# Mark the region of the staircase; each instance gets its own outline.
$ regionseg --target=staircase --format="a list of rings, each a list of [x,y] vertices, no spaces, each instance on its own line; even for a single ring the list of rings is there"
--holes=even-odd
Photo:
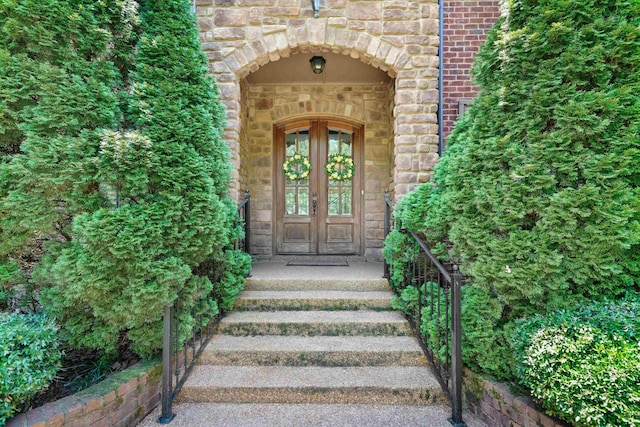
[[[404,317],[400,312],[392,311],[389,303],[392,296],[380,265],[363,263],[346,267],[287,267],[283,264],[257,263],[233,312],[225,317],[178,396],[175,411],[178,415],[171,425],[297,426],[342,425],[393,426],[449,426],[447,419],[450,414],[446,399]]]

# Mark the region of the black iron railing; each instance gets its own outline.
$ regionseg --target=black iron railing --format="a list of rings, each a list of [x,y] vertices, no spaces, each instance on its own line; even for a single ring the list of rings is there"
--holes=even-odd
[[[238,208],[238,216],[240,220],[244,227],[244,236],[240,239],[235,242],[234,247],[247,253],[249,252],[250,240],[250,196],[248,188],[245,192],[243,201],[240,204]]]
[[[407,316],[416,336],[431,364],[432,369],[451,405],[452,411],[451,423],[457,427],[467,426],[462,419],[462,373],[461,350],[461,289],[463,277],[453,265],[448,269],[432,254],[429,248],[418,235],[403,228],[401,223],[392,217],[393,205],[385,191],[385,237],[393,229],[406,234],[415,242],[417,249],[404,265],[388,265],[385,259],[385,277],[390,278],[392,270],[396,281],[400,275],[398,288],[402,289],[411,286],[417,290],[417,306],[411,308]]]
[[[165,306],[163,322],[162,378],[161,399],[162,410],[158,423],[169,424],[175,416],[173,412],[173,401],[186,381],[197,360],[206,347],[210,339],[213,335],[224,313],[212,309],[215,303],[220,306],[213,291],[198,291],[200,297],[191,308],[191,313],[188,317],[180,305],[180,300],[176,299],[173,304]],[[247,252],[249,247],[250,203],[250,197],[248,189],[244,198],[238,208],[238,221],[244,224],[244,236],[233,243],[234,248]],[[187,328],[183,324],[186,317],[191,325]]]

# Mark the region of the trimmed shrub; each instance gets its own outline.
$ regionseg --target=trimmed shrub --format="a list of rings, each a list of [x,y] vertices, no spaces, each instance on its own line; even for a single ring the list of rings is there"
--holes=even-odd
[[[46,388],[54,378],[61,359],[61,353],[58,348],[57,328],[54,322],[42,315],[30,314],[0,314],[0,425],[4,425],[7,420],[22,409],[36,393]]]
[[[220,309],[224,312],[228,312],[232,310],[233,306],[244,286],[245,279],[249,273],[251,265],[251,257],[247,254],[239,250],[230,250],[225,252],[225,258],[220,262],[216,263],[216,267],[213,272],[214,284],[214,291],[216,296],[220,301]]]
[[[236,209],[227,192],[230,174],[229,149],[221,138],[225,114],[214,82],[208,75],[208,61],[199,44],[197,23],[189,0],[99,2],[84,0],[73,2],[23,0],[0,5],[0,141],[0,277],[15,277],[11,262],[37,245],[45,250],[30,279],[41,287],[40,301],[48,313],[58,320],[64,337],[73,345],[112,353],[121,341],[131,340],[133,350],[146,357],[160,346],[162,307],[179,298],[186,317],[180,321],[185,330],[193,324],[190,307],[214,287],[201,265],[225,261],[225,252],[236,232]],[[215,315],[219,308],[211,301],[204,309]]]
[[[504,330],[503,307],[494,294],[487,290],[471,283],[467,283],[462,288],[461,322],[462,326],[462,352],[463,364],[476,372],[484,372],[498,379],[507,380],[512,379],[512,357],[508,343],[508,336]]]
[[[196,274],[202,263],[221,260],[234,232],[236,214],[234,204],[227,194],[230,171],[228,146],[221,140],[222,110],[214,83],[207,75],[207,60],[200,48],[197,26],[190,1],[146,1],[140,15],[141,35],[133,61],[135,66],[130,73],[131,82],[130,111],[126,117],[135,124],[135,130],[127,132],[106,130],[100,132],[99,149],[94,160],[97,164],[100,193],[108,203],[93,212],[77,216],[72,227],[73,241],[56,249],[51,248],[36,278],[51,282],[42,297],[47,309],[59,319],[69,332],[73,343],[89,348],[113,351],[124,334],[131,340],[133,350],[144,357],[150,355],[161,346],[162,308],[178,298],[184,318],[180,321],[186,333],[194,323],[190,309],[199,296],[203,296],[214,286],[207,276]],[[209,309],[213,316],[219,308],[212,303]]]
[[[640,297],[636,295],[622,301],[598,303],[573,310],[560,310],[545,317],[537,316],[517,322],[512,338],[518,377],[521,383],[530,389],[533,396],[539,399],[547,411],[579,427],[612,426],[631,426],[640,425],[640,349],[638,342],[640,335]]]
[[[407,274],[407,263],[414,261],[418,256],[420,248],[411,235],[400,231],[394,228],[387,236],[384,243],[383,254],[390,267],[390,277],[389,281],[392,288],[399,292],[409,284],[404,282],[404,278]]]
[[[506,305],[505,315],[511,319],[604,297],[617,298],[630,289],[638,289],[640,270],[640,191],[637,166],[640,162],[640,80],[637,65],[640,61],[640,4],[636,1],[587,1],[568,4],[565,0],[505,2],[506,15],[495,27],[480,52],[474,69],[481,91],[448,140],[448,147],[435,171],[435,187],[430,197],[425,226],[429,239],[451,239],[455,256],[461,257],[463,272],[473,276],[478,286],[494,289],[499,301]]]

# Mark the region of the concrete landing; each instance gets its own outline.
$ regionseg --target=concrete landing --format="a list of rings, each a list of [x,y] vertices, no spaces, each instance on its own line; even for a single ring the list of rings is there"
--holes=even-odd
[[[254,262],[252,265],[251,276],[246,279],[245,290],[277,290],[281,291],[314,290],[370,291],[389,291],[388,282],[382,278],[383,272],[383,264],[362,262],[351,262],[348,267],[287,266],[285,262]]]

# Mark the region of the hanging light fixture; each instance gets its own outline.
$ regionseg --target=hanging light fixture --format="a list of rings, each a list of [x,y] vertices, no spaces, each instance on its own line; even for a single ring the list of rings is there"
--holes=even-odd
[[[320,56],[313,56],[310,60],[311,66],[313,73],[317,74],[321,74],[323,72],[326,61],[324,57]]]
[[[320,5],[319,4],[319,0],[311,0],[314,14],[313,16],[314,18],[318,18],[319,14],[319,9]]]

